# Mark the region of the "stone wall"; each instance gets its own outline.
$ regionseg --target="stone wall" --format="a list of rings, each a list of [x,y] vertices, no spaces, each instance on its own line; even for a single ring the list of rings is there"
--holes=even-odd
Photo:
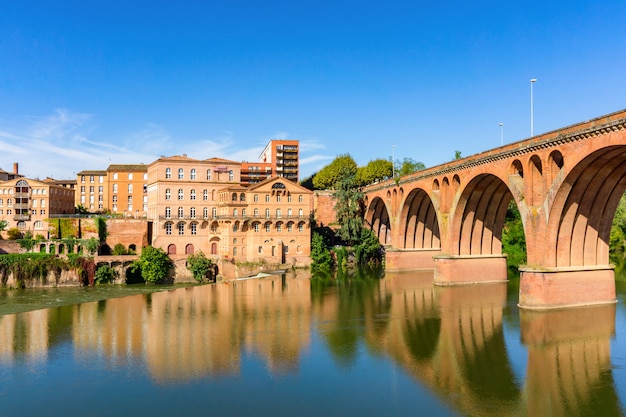
[[[326,190],[318,190],[314,192],[313,197],[314,217],[318,228],[319,227],[334,225],[337,221],[336,214],[334,208],[335,202],[332,196],[332,191]]]

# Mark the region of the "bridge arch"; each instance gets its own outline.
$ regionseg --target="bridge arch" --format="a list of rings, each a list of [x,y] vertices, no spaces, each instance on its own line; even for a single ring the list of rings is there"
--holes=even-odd
[[[611,146],[594,152],[583,159],[572,169],[559,187],[550,211],[547,232],[546,265],[553,267],[574,267],[605,266],[609,265],[609,242],[611,225],[620,199],[626,189],[626,146]]]
[[[383,199],[379,197],[375,197],[369,205],[366,212],[365,217],[366,222],[378,237],[381,244],[390,244],[392,239],[389,212]]]
[[[428,194],[422,189],[414,189],[408,194],[400,212],[400,222],[399,227],[401,242],[398,242],[401,248],[410,249],[440,249],[441,245],[441,241],[439,221],[433,202]]]
[[[513,196],[507,185],[498,177],[492,174],[480,174],[471,180],[463,190],[451,215],[452,221],[450,230],[455,231],[450,237],[450,250],[452,255],[494,255],[502,253],[502,231],[508,206]]]

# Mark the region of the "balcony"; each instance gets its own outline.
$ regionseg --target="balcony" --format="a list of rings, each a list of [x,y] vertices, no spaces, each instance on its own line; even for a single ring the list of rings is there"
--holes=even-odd
[[[16,221],[30,221],[30,214],[16,214],[13,216],[13,220]]]

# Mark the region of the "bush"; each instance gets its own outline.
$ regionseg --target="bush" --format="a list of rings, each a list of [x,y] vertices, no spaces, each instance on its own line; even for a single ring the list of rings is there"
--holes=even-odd
[[[12,228],[7,231],[7,235],[9,240],[17,240],[22,238],[22,234],[19,229],[15,228]]]
[[[129,252],[126,251],[126,249],[123,244],[119,243],[117,243],[114,247],[112,253],[114,255],[125,255]]]
[[[211,278],[213,270],[213,264],[212,260],[207,258],[201,251],[196,254],[189,255],[187,259],[186,265],[188,269],[192,272],[193,276],[196,281],[201,282],[206,278],[212,279]]]
[[[139,259],[134,262],[134,268],[140,268],[142,278],[147,282],[154,283],[164,280],[168,275],[169,271],[172,266],[172,263],[165,251],[160,248],[156,248],[151,246],[147,246],[143,250]]]
[[[97,285],[108,284],[114,282],[118,275],[116,271],[108,265],[102,265],[96,270],[94,280]]]

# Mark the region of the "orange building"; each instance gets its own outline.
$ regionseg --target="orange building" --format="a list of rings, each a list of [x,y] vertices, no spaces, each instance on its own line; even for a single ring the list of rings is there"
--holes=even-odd
[[[299,179],[299,140],[270,140],[259,156],[259,162],[243,162],[241,169],[241,183],[245,186],[255,184],[273,176],[283,177],[297,183]]]
[[[148,206],[148,219],[151,223],[151,246],[164,248],[170,255],[195,253],[200,250],[207,254],[212,253],[217,254],[217,245],[212,249],[211,242],[219,241],[221,235],[211,220],[218,218],[218,191],[227,186],[238,185],[240,181],[240,163],[220,158],[198,160],[184,156],[162,157],[148,165],[148,184],[147,188]]]
[[[77,173],[75,201],[76,206],[83,206],[90,212],[102,212],[107,210],[110,206],[108,200],[108,184],[107,171],[103,170],[84,170]]]
[[[47,238],[48,224],[46,220],[57,215],[74,214],[75,190],[55,183],[52,179],[42,181],[20,177],[6,181],[0,182],[0,220],[7,221],[7,229],[16,228],[23,232],[30,231],[35,236],[40,234]]]

